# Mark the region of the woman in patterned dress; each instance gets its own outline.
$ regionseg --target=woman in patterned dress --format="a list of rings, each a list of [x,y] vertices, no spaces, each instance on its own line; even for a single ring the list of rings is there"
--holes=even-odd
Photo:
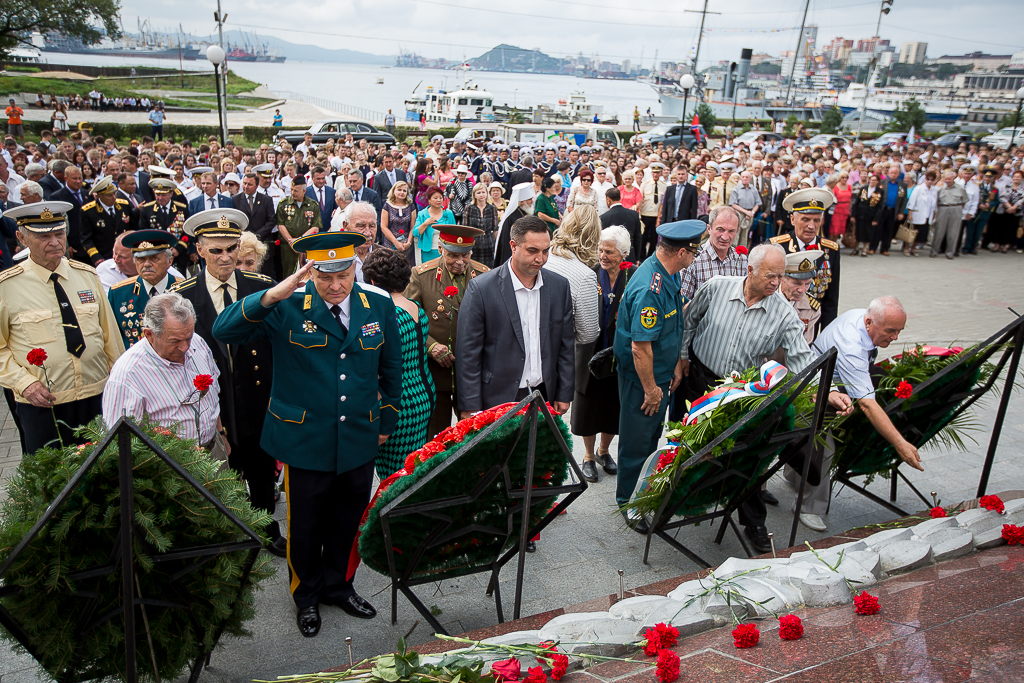
[[[401,252],[389,249],[377,249],[370,253],[363,265],[363,273],[366,281],[388,292],[394,302],[402,346],[403,376],[400,415],[394,431],[379,449],[375,461],[376,472],[382,480],[403,468],[406,456],[426,444],[429,419],[433,411],[436,393],[434,383],[427,365],[426,339],[428,332],[428,317],[418,304],[406,298],[403,293],[410,281],[411,267],[405,255]]]

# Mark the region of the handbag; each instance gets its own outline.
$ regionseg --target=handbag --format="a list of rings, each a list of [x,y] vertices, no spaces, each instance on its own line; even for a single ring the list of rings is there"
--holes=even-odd
[[[918,232],[910,221],[905,221],[899,228],[894,236],[894,240],[900,241],[907,245],[913,244],[915,242]]]
[[[614,353],[612,347],[608,347],[594,354],[587,364],[591,375],[598,379],[605,379],[616,374]]]
[[[847,248],[857,248],[857,240],[855,232],[850,226],[847,230],[842,237],[842,245]]]

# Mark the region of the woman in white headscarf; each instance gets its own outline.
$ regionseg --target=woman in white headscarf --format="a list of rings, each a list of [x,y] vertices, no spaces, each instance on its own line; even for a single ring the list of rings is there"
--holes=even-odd
[[[532,215],[533,204],[535,196],[533,182],[519,183],[513,188],[506,208],[501,218],[498,239],[496,240],[494,266],[498,267],[507,261],[511,256],[511,238],[510,233],[512,225],[522,217]]]

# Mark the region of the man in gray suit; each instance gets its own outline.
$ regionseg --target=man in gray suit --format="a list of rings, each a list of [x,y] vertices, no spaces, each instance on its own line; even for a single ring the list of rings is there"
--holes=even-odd
[[[383,168],[374,178],[373,185],[373,189],[379,196],[382,202],[387,201],[388,195],[392,187],[399,181],[409,182],[405,171],[395,168],[394,157],[390,152],[386,152],[383,157]]]
[[[557,411],[565,414],[573,397],[575,383],[573,310],[568,281],[557,273],[542,269],[547,261],[550,247],[550,233],[544,222],[533,216],[520,218],[511,228],[512,256],[507,263],[470,280],[459,311],[459,334],[456,344],[456,394],[461,418],[503,403],[521,400],[533,389],[538,389]]]

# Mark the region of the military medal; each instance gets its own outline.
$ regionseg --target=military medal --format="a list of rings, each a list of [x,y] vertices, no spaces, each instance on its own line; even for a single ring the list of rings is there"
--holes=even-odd
[[[435,311],[432,315],[432,317],[434,320],[438,320],[439,318],[437,313]]]
[[[127,307],[125,305],[121,305],[120,309],[119,309],[121,313],[125,313],[127,311]]]
[[[103,219],[99,219],[96,224],[98,228],[105,228],[105,222]]]
[[[317,327],[315,323],[307,320],[303,322],[303,330],[308,333],[312,333],[317,331]]]

